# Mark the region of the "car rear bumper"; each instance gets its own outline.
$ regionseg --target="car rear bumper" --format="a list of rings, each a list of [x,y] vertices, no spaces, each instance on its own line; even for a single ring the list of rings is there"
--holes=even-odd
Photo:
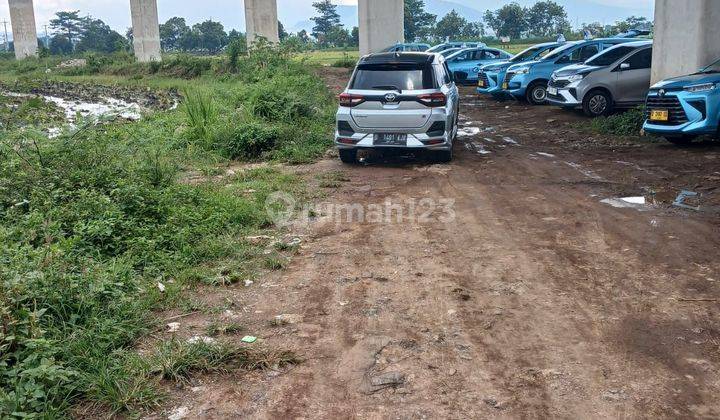
[[[360,127],[353,117],[350,109],[341,107],[336,114],[336,129],[334,139],[335,146],[341,149],[364,148],[405,148],[418,149],[447,150],[452,147],[452,140],[457,129],[453,124],[455,117],[454,113],[449,114],[447,108],[430,108],[419,112],[429,113],[427,121],[420,127]],[[407,143],[401,146],[387,145],[374,145],[374,135],[381,133],[395,133],[407,135]],[[344,132],[340,130],[341,122],[345,128]]]
[[[410,149],[445,150],[449,150],[452,146],[450,139],[453,133],[445,132],[441,137],[430,137],[425,134],[415,134],[407,133],[407,143],[404,145],[374,145],[374,136],[377,133],[355,133],[351,136],[340,135],[338,131],[335,134],[335,146],[339,149],[352,149],[356,148],[379,149]],[[385,132],[402,133],[402,130],[386,130]]]

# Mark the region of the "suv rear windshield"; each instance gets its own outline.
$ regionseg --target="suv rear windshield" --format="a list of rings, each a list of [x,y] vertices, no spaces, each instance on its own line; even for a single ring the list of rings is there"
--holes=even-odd
[[[363,90],[400,90],[398,91],[430,89],[436,88],[432,70],[432,67],[424,64],[401,64],[385,64],[363,65],[358,68],[351,84],[350,89]]]
[[[585,64],[593,66],[606,66],[610,65],[614,63],[621,58],[633,51],[634,49],[633,47],[623,46],[614,47],[603,52],[597,55],[593,58],[587,61]]]

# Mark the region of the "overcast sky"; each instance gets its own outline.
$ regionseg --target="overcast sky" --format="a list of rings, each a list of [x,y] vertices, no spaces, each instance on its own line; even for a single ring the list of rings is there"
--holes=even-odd
[[[217,20],[223,23],[228,30],[232,28],[244,30],[243,0],[157,0],[161,23],[173,16],[185,17],[189,24],[209,19]],[[129,0],[34,0],[37,25],[40,33],[44,32],[43,25],[47,24],[56,11],[63,10],[79,10],[84,14],[89,14],[103,20],[122,33],[130,26]],[[622,19],[629,15],[638,13],[651,17],[654,0],[555,0],[572,10],[569,17],[571,23],[591,21],[594,7],[610,6],[606,9],[612,10],[610,19]],[[313,15],[312,0],[278,0],[280,20],[290,28],[300,21],[306,20]],[[496,9],[510,0],[448,0],[484,11],[489,8]],[[9,20],[8,0],[0,0],[0,20]],[[333,0],[336,4],[356,5],[358,0]],[[533,4],[535,0],[518,0],[521,5]],[[608,19],[607,13],[603,18],[598,20]]]

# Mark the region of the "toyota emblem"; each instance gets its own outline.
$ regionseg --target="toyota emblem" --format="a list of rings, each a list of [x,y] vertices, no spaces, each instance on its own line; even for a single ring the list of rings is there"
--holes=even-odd
[[[397,98],[396,94],[392,93],[389,93],[385,95],[385,98],[386,102],[395,102]]]

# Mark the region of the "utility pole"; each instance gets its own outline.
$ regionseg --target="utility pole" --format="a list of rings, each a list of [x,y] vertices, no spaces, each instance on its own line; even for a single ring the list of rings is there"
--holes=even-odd
[[[8,21],[3,21],[4,29],[4,47],[6,52],[9,51],[8,33],[7,28]]]
[[[43,25],[45,32],[45,47],[48,48],[49,48],[50,45],[49,44],[50,41],[48,35],[48,25],[46,24],[44,25]]]

